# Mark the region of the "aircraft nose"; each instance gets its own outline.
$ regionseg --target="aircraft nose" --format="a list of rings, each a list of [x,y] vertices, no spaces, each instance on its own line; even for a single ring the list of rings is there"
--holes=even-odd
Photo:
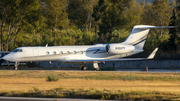
[[[3,58],[3,59],[8,61],[12,61],[13,57],[12,55],[8,54],[9,55],[5,55]]]

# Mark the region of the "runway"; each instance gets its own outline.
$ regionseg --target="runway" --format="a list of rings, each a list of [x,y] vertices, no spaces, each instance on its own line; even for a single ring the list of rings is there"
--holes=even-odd
[[[116,101],[114,100],[101,100],[99,99],[100,100],[94,99],[85,99],[71,98],[39,98],[25,97],[0,97],[0,101]]]
[[[116,71],[111,71],[105,70],[107,71],[101,70],[103,71],[99,70],[101,71],[89,70],[17,70],[20,71],[68,71],[83,72],[146,72],[149,73],[147,72],[154,73],[152,72],[159,73],[167,73],[165,72],[174,73],[172,72],[176,73],[179,72],[180,74],[180,69],[150,69],[146,70],[146,68],[144,69],[116,69]],[[16,71],[14,70],[9,70],[12,71]]]
[[[148,69],[148,72],[180,72],[180,69]],[[147,72],[146,69],[147,68],[143,69],[116,69],[116,71],[126,72],[126,71],[130,72],[128,71],[139,72]]]

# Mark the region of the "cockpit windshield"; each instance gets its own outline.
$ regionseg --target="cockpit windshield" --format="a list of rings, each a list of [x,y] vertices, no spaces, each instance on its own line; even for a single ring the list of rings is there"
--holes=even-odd
[[[16,49],[11,52],[23,52],[23,50],[21,49]]]

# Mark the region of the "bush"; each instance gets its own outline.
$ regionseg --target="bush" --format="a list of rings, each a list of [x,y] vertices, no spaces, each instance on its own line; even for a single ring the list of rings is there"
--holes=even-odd
[[[122,80],[123,79],[125,81],[132,81],[136,80],[136,77],[134,75],[130,74],[128,75],[127,73],[127,76],[123,76]]]
[[[56,76],[55,76],[52,74],[47,76],[47,81],[58,81],[60,78]]]
[[[37,87],[33,87],[34,91],[40,91]]]

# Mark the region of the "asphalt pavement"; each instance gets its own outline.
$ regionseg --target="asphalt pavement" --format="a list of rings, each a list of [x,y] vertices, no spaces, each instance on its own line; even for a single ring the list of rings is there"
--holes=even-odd
[[[114,100],[107,100],[93,99],[85,99],[71,98],[40,98],[26,97],[0,97],[0,101],[116,101]]]

